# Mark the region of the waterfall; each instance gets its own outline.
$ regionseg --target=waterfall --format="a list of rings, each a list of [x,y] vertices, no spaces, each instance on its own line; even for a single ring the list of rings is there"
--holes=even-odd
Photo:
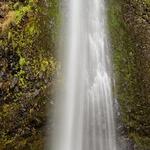
[[[63,29],[62,36],[63,39],[62,46],[65,51],[65,56],[64,79],[64,83],[58,98],[56,106],[56,116],[54,140],[50,149],[55,150],[116,150],[115,131],[113,113],[113,104],[111,78],[111,63],[110,54],[109,43],[107,39],[107,33],[106,29],[107,23],[106,15],[105,0],[70,0],[66,2],[65,14],[67,14],[64,22],[65,26]]]

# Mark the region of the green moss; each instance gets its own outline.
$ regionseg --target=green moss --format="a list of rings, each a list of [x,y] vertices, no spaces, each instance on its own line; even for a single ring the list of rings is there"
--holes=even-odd
[[[19,64],[21,66],[23,66],[27,64],[26,59],[22,57],[20,57]]]
[[[28,35],[29,36],[35,37],[33,36],[36,35],[36,36],[39,35],[40,31],[38,25],[37,27],[37,23],[36,20],[33,20],[26,25],[25,31]]]
[[[16,24],[19,24],[24,16],[32,10],[30,5],[28,5],[23,7],[22,7],[15,11],[15,20]]]
[[[41,70],[44,71],[45,71],[48,66],[48,61],[44,60],[41,62]]]
[[[139,136],[139,135],[135,133],[131,133],[130,136],[131,138],[135,140],[136,143],[138,143],[138,150],[142,150],[140,149],[144,150],[142,149],[146,150],[149,150],[150,144],[150,138],[142,136]]]

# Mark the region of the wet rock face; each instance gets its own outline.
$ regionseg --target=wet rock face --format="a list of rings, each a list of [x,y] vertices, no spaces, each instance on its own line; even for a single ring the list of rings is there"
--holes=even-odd
[[[128,137],[127,130],[125,126],[122,121],[121,113],[119,112],[121,112],[121,108],[118,106],[120,106],[118,102],[118,100],[114,99],[114,109],[116,128],[116,135],[117,149],[120,150],[136,150],[135,148],[136,146],[132,140]]]
[[[3,140],[2,136],[5,135],[5,138],[18,136],[24,138],[28,138],[33,135],[32,131],[33,129],[36,135],[38,130],[44,126],[45,118],[44,110],[45,106],[45,100],[44,96],[46,92],[44,94],[40,88],[39,86],[37,89],[35,82],[29,82],[33,84],[33,86],[29,86],[25,88],[21,86],[19,82],[20,78],[20,77],[16,75],[20,72],[21,68],[20,64],[19,63],[20,58],[18,54],[10,48],[5,50],[3,49],[1,50],[0,59],[0,113],[0,128],[2,129],[0,132],[1,137],[0,142],[0,144]],[[17,145],[17,142],[12,143]],[[42,82],[40,85],[42,86],[43,84]],[[42,81],[38,80],[39,83]],[[11,145],[8,146],[11,147]],[[36,79],[37,81],[37,76]]]
[[[10,50],[5,51],[4,49],[1,49],[0,58],[0,90],[1,88],[0,92],[1,94],[0,103],[1,105],[7,101],[10,101],[10,97],[11,97],[12,100],[14,98],[11,95],[15,90],[16,86],[18,82],[18,79],[16,77],[12,77],[19,71],[19,67],[17,68],[18,63],[19,65],[19,60],[20,58],[17,53]],[[9,95],[10,93],[10,96],[8,96]]]
[[[51,40],[53,35],[52,32],[48,32],[45,30],[41,30],[43,27],[43,23],[46,27],[46,21],[41,21],[43,15],[46,19],[47,7],[43,4],[44,2],[36,0],[31,3],[27,0],[15,0],[10,2],[5,0],[0,2],[0,28],[2,24],[6,21],[6,16],[10,13],[8,12],[13,12],[14,17],[13,21],[9,21],[6,28],[3,30],[0,29],[0,127],[0,149],[4,150],[13,149],[19,150],[26,149],[33,149],[40,150],[44,149],[45,125],[47,120],[46,105],[53,101],[52,98],[53,93],[54,77],[56,70],[57,63],[52,51],[55,51],[55,46],[54,41]],[[47,36],[46,41],[45,38],[40,38],[40,36],[44,37],[45,33]],[[54,31],[54,29],[45,28],[49,31]],[[49,48],[48,43],[54,46]],[[44,9],[44,16],[41,11],[39,11]],[[53,16],[51,16],[52,20],[55,20]],[[39,44],[40,42],[45,44]],[[57,14],[50,14],[55,15]]]
[[[19,60],[20,58],[16,52],[12,51],[9,51],[7,52],[2,56],[4,60],[5,59],[7,62],[7,69],[6,70],[10,72],[12,75],[17,74],[18,71],[19,73],[20,69],[21,68],[17,68],[18,63],[19,65]]]
[[[112,38],[112,45],[114,49],[114,65],[116,77],[117,96],[120,107],[121,119],[121,123],[122,121],[125,133],[121,134],[121,139],[127,141],[130,139],[135,143],[132,149],[137,150],[149,150],[150,144],[150,119],[149,115],[150,109],[150,100],[149,102],[150,94],[150,48],[150,1],[146,0],[129,0],[113,1],[110,6],[109,15],[109,25]]]
[[[128,30],[131,31],[131,35],[133,39],[135,46],[136,60],[135,58],[136,68],[137,91],[136,96],[136,104],[133,108],[134,112],[134,117],[132,118],[136,123],[136,128],[133,128],[137,134],[141,137],[145,138],[145,143],[143,140],[143,144],[147,145],[146,144],[148,141],[148,137],[150,142],[150,118],[148,112],[150,112],[150,99],[149,101],[150,95],[150,66],[150,2],[148,1],[141,1],[131,0],[129,1],[125,1],[125,5],[123,6],[124,18],[125,22],[128,26]]]
[[[0,14],[0,18],[3,19],[5,15],[3,11],[1,9]]]

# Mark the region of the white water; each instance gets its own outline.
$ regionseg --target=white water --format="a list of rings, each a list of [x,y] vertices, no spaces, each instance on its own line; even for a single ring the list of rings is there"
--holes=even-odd
[[[113,116],[113,107],[111,85],[111,65],[109,48],[107,40],[106,25],[106,19],[105,4],[104,0],[70,0],[66,3],[68,7],[64,10],[67,11],[67,16],[64,33],[65,39],[64,48],[66,51],[65,62],[65,67],[64,84],[62,92],[58,101],[58,105],[56,110],[57,114],[57,118],[55,126],[56,127],[56,131],[54,140],[52,150],[116,150],[115,135],[114,123]]]

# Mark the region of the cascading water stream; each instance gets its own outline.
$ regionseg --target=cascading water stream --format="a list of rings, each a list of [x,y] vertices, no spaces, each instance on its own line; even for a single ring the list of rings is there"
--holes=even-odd
[[[109,44],[107,40],[106,23],[105,0],[70,0],[67,3],[68,7],[69,8],[65,10],[69,12],[68,13],[64,32],[65,38],[64,48],[66,51],[65,62],[66,60],[65,66],[64,81],[65,85],[63,87],[58,101],[56,123],[55,125],[56,129],[52,150],[116,150],[115,133],[113,114],[113,107],[111,85],[111,65],[109,48]]]

